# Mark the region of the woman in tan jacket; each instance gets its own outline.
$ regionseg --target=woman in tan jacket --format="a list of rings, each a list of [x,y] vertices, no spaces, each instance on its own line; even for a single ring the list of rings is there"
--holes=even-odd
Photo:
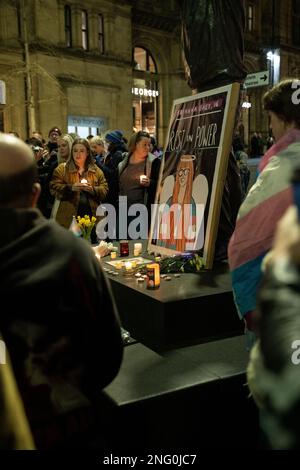
[[[85,216],[83,215],[96,216],[97,208],[105,198],[108,191],[108,186],[102,171],[93,163],[89,143],[86,139],[78,138],[73,142],[71,156],[66,162],[59,165],[54,172],[50,184],[50,192],[56,199],[51,216],[61,225],[66,228],[69,228],[72,221],[72,216]]]

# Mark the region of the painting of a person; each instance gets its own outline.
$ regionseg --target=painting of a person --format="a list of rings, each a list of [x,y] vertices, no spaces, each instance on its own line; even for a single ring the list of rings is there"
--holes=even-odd
[[[202,248],[204,241],[204,222],[203,224],[204,211],[208,193],[208,185],[206,177],[200,174],[194,180],[194,164],[195,156],[185,154],[180,157],[175,174],[167,177],[164,182],[159,199],[160,209],[158,213],[158,228],[157,245],[161,246],[181,252]]]

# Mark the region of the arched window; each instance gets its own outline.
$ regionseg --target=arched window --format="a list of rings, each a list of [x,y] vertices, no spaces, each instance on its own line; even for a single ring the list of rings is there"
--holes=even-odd
[[[154,60],[150,53],[145,49],[140,47],[135,47],[133,53],[134,66],[134,70],[138,70],[153,73],[157,73],[157,68]]]
[[[150,52],[144,48],[137,46],[133,50],[133,85],[132,89],[133,97],[133,129],[138,131],[140,130],[144,130],[155,136],[157,131],[158,113],[159,78],[157,71],[157,67],[154,59]]]

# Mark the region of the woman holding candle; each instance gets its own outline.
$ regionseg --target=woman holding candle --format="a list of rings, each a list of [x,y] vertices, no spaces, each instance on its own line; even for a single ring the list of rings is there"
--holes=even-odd
[[[149,225],[151,213],[151,206],[154,202],[160,166],[160,160],[155,156],[150,153],[150,144],[151,146],[150,135],[146,132],[140,131],[132,135],[128,147],[129,150],[122,162],[118,165],[119,174],[120,196],[127,196],[127,208],[135,204],[143,204],[147,207],[148,213],[148,220],[146,221]],[[128,225],[131,219],[128,216]]]
[[[105,197],[108,190],[108,186],[102,171],[93,163],[89,143],[86,139],[78,138],[73,142],[71,155],[67,162],[60,164],[55,170],[50,185],[50,191],[60,202],[54,217],[58,223],[68,229],[74,216],[85,216],[83,215],[96,216],[97,208]]]

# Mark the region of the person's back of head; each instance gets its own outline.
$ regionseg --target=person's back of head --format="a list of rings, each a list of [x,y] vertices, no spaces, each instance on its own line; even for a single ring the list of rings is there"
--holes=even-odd
[[[234,137],[232,145],[233,147],[233,151],[235,152],[240,151],[244,151],[244,146],[240,137],[239,136],[235,136],[237,137]]]
[[[287,123],[295,122],[297,128],[300,128],[300,121],[299,92],[299,87],[300,83],[299,79],[293,78],[289,78],[281,81],[272,88],[266,92],[263,98],[263,106],[266,111],[271,111],[280,117],[284,121]]]
[[[40,193],[40,187],[37,181],[37,168],[35,159],[31,149],[21,140],[11,135],[0,133],[0,208],[26,208],[35,206]]]

